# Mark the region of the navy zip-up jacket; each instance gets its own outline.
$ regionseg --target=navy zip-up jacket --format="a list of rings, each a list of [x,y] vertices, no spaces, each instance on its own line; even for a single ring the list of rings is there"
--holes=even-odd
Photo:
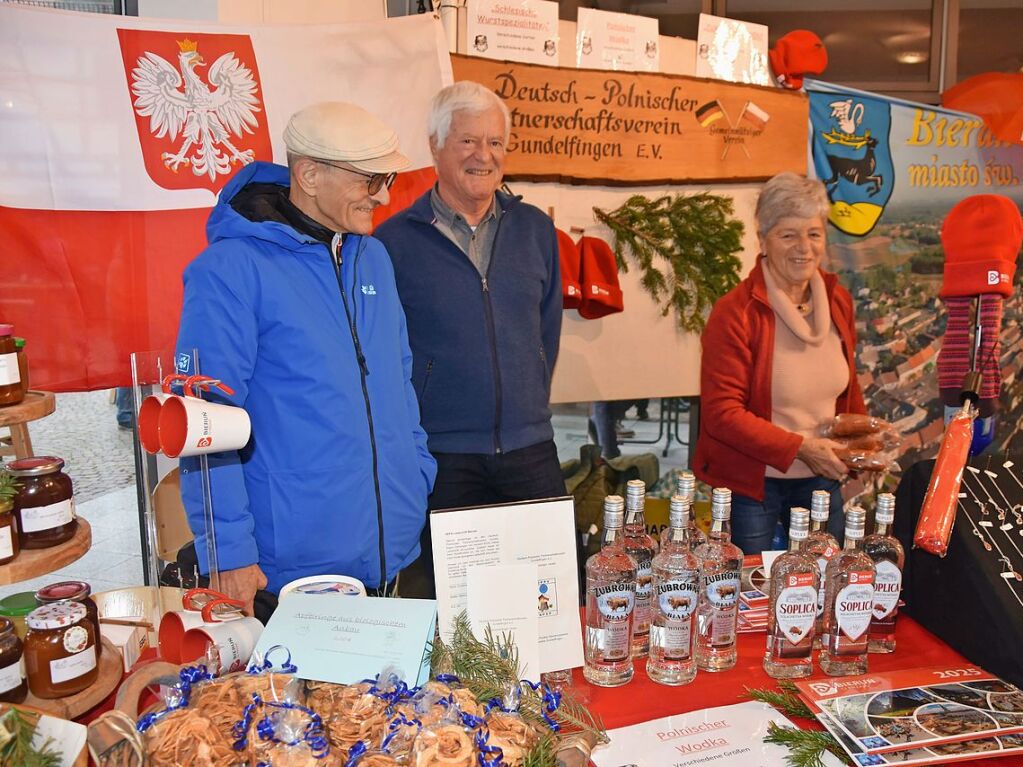
[[[560,341],[562,301],[557,244],[553,223],[542,211],[512,196],[497,192],[501,212],[488,271],[482,278],[471,260],[435,226],[429,190],[410,207],[381,224],[373,234],[385,244],[393,264],[400,298],[405,310],[414,362],[412,376],[431,453],[494,454],[519,449],[553,439],[549,401],[551,379]]]
[[[287,189],[288,168],[257,161],[238,171],[221,193],[207,225],[209,245],[184,271],[184,301],[177,344],[177,369],[190,374],[191,349],[199,349],[202,373],[222,380],[236,391],[228,401],[249,411],[252,439],[243,450],[211,454],[209,460],[218,561],[222,571],[259,562],[273,592],[298,577],[326,574],[350,575],[375,588],[416,559],[437,464],[427,450],[410,381],[411,355],[390,261],[380,243],[372,237],[349,235],[343,240],[339,273],[329,246],[281,221],[249,219],[231,204],[255,184]],[[182,495],[203,573],[207,570],[201,481],[197,458],[182,459]],[[366,363],[362,369],[352,337],[357,334]]]

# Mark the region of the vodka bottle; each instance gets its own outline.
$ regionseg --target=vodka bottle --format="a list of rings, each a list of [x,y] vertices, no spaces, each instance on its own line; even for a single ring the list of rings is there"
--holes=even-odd
[[[699,561],[691,551],[689,537],[690,499],[676,494],[670,502],[668,536],[662,540],[661,550],[652,561],[654,600],[654,609],[650,632],[650,649],[646,667],[647,674],[652,681],[671,686],[685,685],[693,680],[697,671],[693,651],[694,619],[700,586]]]
[[[830,515],[831,493],[825,490],[816,490],[812,492],[811,507],[811,530],[801,549],[816,560],[819,568],[820,580],[814,644],[819,647],[823,634],[823,620],[826,578],[825,573],[828,562],[840,549],[838,542],[827,530],[827,523]]]
[[[588,559],[586,565],[586,636],[584,678],[592,684],[608,687],[620,686],[630,681],[634,672],[631,650],[632,632],[636,585],[636,564],[623,547],[624,500],[619,496],[606,496],[604,504],[604,528],[601,550]]]
[[[896,647],[895,630],[905,557],[904,549],[901,543],[889,533],[889,527],[894,521],[895,499],[891,493],[880,493],[877,498],[875,517],[875,532],[863,540],[863,549],[874,562],[876,569],[874,589],[873,615],[869,630],[868,652],[876,653],[891,653]]]
[[[874,562],[862,549],[865,519],[865,511],[855,506],[846,514],[845,545],[841,552],[832,558],[827,565],[824,622],[824,632],[819,660],[821,669],[829,676],[863,675],[867,670],[868,631],[872,616],[875,570]]]
[[[695,551],[707,538],[706,534],[697,526],[694,513],[695,483],[695,476],[692,471],[684,470],[677,475],[676,490],[674,494],[687,498],[690,506],[689,527],[689,538],[691,550]],[[670,534],[670,528],[666,527],[662,530],[660,538],[662,546]]]
[[[736,629],[741,568],[743,553],[730,539],[730,521],[731,491],[725,488],[714,488],[712,495],[712,526],[707,541],[695,551],[701,565],[701,589],[698,603],[696,660],[699,669],[707,671],[722,671],[733,667],[737,662]]]
[[[636,584],[636,600],[633,627],[632,652],[633,658],[647,655],[649,645],[649,631],[653,601],[653,590],[651,564],[653,557],[657,552],[657,542],[647,531],[644,513],[645,505],[645,482],[637,479],[628,481],[626,489],[626,508],[623,545],[625,549],[635,561],[637,569]]]
[[[813,671],[812,655],[819,582],[820,576],[816,559],[800,550],[808,535],[810,511],[806,509],[792,508],[791,514],[788,551],[777,558],[772,565],[770,575],[770,597],[768,617],[767,642],[763,665],[766,674],[777,679],[789,679],[809,676]]]

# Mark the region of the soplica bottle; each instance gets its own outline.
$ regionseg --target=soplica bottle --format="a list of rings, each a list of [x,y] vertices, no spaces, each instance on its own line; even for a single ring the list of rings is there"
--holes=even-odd
[[[633,657],[641,657],[647,654],[649,646],[649,631],[653,602],[653,594],[651,564],[653,557],[657,552],[657,541],[647,533],[645,518],[645,484],[641,479],[629,480],[626,489],[626,508],[623,545],[625,549],[635,561],[637,569],[636,602],[633,629],[632,651]]]
[[[863,549],[875,564],[874,598],[867,651],[875,653],[891,653],[896,647],[895,631],[905,558],[904,548],[898,540],[888,532],[894,520],[895,498],[891,493],[880,493],[877,498],[875,517],[875,532],[864,539]]]
[[[683,470],[677,475],[675,495],[681,496],[688,499],[690,508],[689,525],[689,541],[690,549],[694,551],[706,540],[706,535],[697,525],[695,519],[695,476],[691,470]],[[669,536],[670,528],[666,527],[661,533],[660,540],[662,546]]]
[[[827,675],[838,676],[864,674],[867,670],[868,631],[872,615],[875,569],[874,561],[862,550],[865,519],[865,511],[855,506],[846,514],[845,547],[829,561],[826,571],[824,626],[820,655],[820,667]]]
[[[650,679],[661,684],[676,686],[691,683],[697,672],[693,653],[694,619],[699,596],[700,580],[699,561],[691,551],[689,539],[690,500],[677,494],[670,501],[668,534],[652,563],[654,602],[654,610],[650,630],[650,647],[646,670]]]
[[[586,636],[584,678],[592,684],[608,687],[619,686],[631,681],[634,671],[631,650],[636,584],[636,564],[623,547],[624,500],[619,495],[606,496],[604,504],[604,528],[601,549],[586,561]]]
[[[825,573],[828,562],[840,549],[838,542],[827,530],[827,524],[830,516],[831,494],[825,490],[816,490],[812,492],[811,505],[811,530],[801,549],[816,560],[819,568],[820,580],[814,644],[819,647],[823,634],[823,618],[826,580]]]
[[[737,662],[736,633],[740,576],[743,552],[730,541],[730,515],[731,491],[725,488],[714,488],[712,495],[712,526],[707,541],[697,549],[696,555],[700,562],[702,576],[697,616],[697,635],[696,656],[698,669],[708,671],[722,671],[733,667]]]
[[[813,671],[812,655],[818,591],[820,576],[816,560],[800,550],[808,535],[810,511],[802,508],[791,508],[788,551],[777,558],[772,565],[770,575],[770,597],[768,617],[767,642],[763,665],[765,672],[775,679],[799,678],[809,676]]]

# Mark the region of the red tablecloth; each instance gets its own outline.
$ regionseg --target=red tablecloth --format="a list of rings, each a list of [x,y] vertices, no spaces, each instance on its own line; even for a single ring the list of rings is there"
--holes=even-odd
[[[749,699],[744,694],[744,688],[776,689],[776,681],[767,676],[762,667],[766,634],[741,634],[739,638],[739,656],[737,665],[731,670],[715,673],[699,672],[693,682],[681,687],[667,687],[650,681],[645,672],[645,663],[641,660],[637,665],[635,677],[629,684],[618,688],[600,688],[585,682],[579,669],[574,672],[573,693],[595,713],[601,717],[607,729],[615,728],[700,709],[733,704]],[[898,620],[896,652],[889,654],[870,654],[868,670],[876,672],[935,666],[953,667],[970,662],[934,635],[903,614]],[[997,762],[981,759],[956,762],[957,765],[1011,765],[1023,767],[1023,756],[999,757]],[[829,678],[817,669],[812,678]],[[797,721],[798,726],[808,727],[807,721]]]

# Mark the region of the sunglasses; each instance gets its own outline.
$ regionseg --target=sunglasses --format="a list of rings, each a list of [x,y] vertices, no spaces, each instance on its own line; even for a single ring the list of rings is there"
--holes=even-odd
[[[368,193],[371,195],[377,194],[381,189],[385,187],[389,190],[395,181],[398,172],[382,173],[367,173],[320,159],[315,159],[315,162],[362,176],[367,178]]]

